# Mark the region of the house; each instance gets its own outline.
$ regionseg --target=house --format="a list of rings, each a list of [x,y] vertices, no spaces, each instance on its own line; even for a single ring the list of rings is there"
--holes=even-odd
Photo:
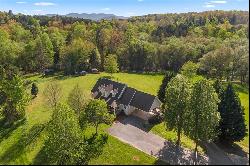
[[[126,115],[131,115],[136,116],[142,119],[147,121],[150,117],[154,116],[156,113],[160,111],[161,102],[160,101],[157,97],[137,90],[133,88],[129,87],[125,84],[114,81],[104,78],[100,78],[96,83],[91,91],[92,95],[93,98],[97,99],[101,99],[105,100],[110,107],[114,112],[117,115],[123,111]]]

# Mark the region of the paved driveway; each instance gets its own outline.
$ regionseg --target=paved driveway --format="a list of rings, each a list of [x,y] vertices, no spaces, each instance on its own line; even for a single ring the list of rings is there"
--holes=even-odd
[[[108,129],[108,132],[113,136],[119,139],[124,142],[129,144],[138,149],[148,154],[156,157],[170,164],[193,164],[193,155],[192,151],[185,149],[177,147],[172,143],[150,132],[146,132],[143,127],[142,123],[140,119],[132,116],[130,116],[112,125],[112,127]],[[203,156],[199,156],[199,163],[202,164],[208,164],[209,162],[207,158]]]

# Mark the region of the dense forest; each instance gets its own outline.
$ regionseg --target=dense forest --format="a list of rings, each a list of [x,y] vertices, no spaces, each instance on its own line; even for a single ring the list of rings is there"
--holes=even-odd
[[[0,12],[0,65],[5,68],[16,68],[23,73],[42,72],[46,69],[51,68],[58,71],[63,71],[67,74],[73,74],[77,71],[87,70],[88,71],[92,68],[97,68],[101,71],[104,70],[104,64],[106,59],[111,56],[116,58],[120,71],[133,72],[163,72],[167,70],[178,72],[185,62],[190,61],[199,64],[199,73],[211,78],[217,78],[231,80],[240,80],[247,83],[249,79],[249,11],[212,11],[197,13],[167,14],[158,14],[134,17],[124,20],[114,19],[110,21],[106,20],[102,20],[97,22],[83,19],[59,16],[48,17],[46,16],[30,16],[19,14],[15,15],[10,11],[8,12]]]

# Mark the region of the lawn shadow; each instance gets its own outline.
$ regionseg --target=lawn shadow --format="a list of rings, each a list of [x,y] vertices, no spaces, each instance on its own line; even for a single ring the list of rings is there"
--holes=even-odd
[[[154,163],[153,165],[170,165],[170,164],[166,162],[159,159],[157,159]]]
[[[20,120],[11,125],[5,125],[5,121],[3,118],[0,122],[0,143],[5,139],[7,139],[13,132],[15,130],[22,125],[24,125],[26,121],[26,118],[24,118]]]
[[[220,142],[215,142],[216,145],[220,148],[227,153],[237,155],[243,157],[248,157],[248,153],[243,150],[242,147],[241,147],[235,143],[231,144],[228,144]]]
[[[171,142],[167,141],[164,142],[164,147],[158,152],[155,154],[153,154],[161,160],[166,161],[170,164],[179,165],[193,165],[195,162],[195,155],[193,151],[186,149],[183,148]],[[205,165],[209,163],[209,159],[206,157],[198,154],[197,163],[199,165]]]
[[[19,140],[14,144],[7,149],[1,157],[0,160],[4,163],[8,163],[16,159],[21,155],[22,155],[26,147],[31,144],[38,138],[40,134],[43,130],[45,127],[45,125],[43,124],[38,124],[40,125],[35,125],[28,131],[23,133]]]
[[[78,76],[70,75],[58,74],[60,75],[54,75],[54,77],[53,78],[57,80],[65,80],[69,78],[74,78]]]
[[[48,164],[48,160],[46,155],[44,145],[42,148],[38,153],[34,159],[32,164],[35,165],[47,165]]]
[[[32,78],[32,77],[42,75],[39,73],[33,73],[29,74],[26,74],[22,77],[25,79]]]

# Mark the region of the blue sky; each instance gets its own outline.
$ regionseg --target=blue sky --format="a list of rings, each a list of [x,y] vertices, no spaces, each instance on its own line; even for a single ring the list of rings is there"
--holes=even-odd
[[[73,12],[80,13],[110,13],[122,16],[130,16],[150,14],[159,13],[177,13],[194,11],[197,12],[211,10],[242,10],[249,11],[249,0],[0,0],[0,11],[8,11],[10,8],[14,13],[35,14],[65,14]]]

